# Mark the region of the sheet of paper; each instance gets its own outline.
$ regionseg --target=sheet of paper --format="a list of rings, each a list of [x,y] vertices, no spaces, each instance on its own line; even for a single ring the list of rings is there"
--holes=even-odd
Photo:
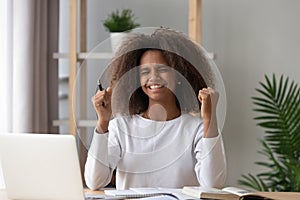
[[[152,200],[172,199],[185,200],[196,199],[192,197],[184,194],[182,194],[181,189],[169,188],[148,188],[144,187],[146,188],[131,188],[128,190],[105,190],[105,194],[107,195],[111,195],[116,197],[118,196],[138,198],[142,198],[143,196],[143,200],[145,199]]]
[[[111,196],[103,194],[85,194],[85,200],[93,200],[102,199],[117,200],[124,199],[123,197]]]
[[[145,200],[174,200],[178,199],[172,196],[166,195],[160,195],[162,196],[147,197],[142,199]]]

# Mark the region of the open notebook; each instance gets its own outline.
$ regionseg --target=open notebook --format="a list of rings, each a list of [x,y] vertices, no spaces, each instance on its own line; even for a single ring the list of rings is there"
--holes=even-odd
[[[182,200],[195,199],[190,196],[186,195],[181,192],[182,188],[153,188],[145,187],[143,188],[131,188],[127,190],[106,190],[104,191],[106,195],[118,197],[122,197],[130,199],[133,198],[140,198],[147,199],[160,200],[165,199]]]
[[[84,200],[84,194],[75,139],[74,136],[68,135],[36,134],[19,133],[0,133],[0,156],[6,190],[9,199],[24,199],[39,200],[43,199],[62,200]]]
[[[187,186],[182,189],[183,193],[192,197],[197,198],[210,199],[231,200],[264,200],[268,199],[273,200],[300,200],[300,193],[292,192],[250,192],[246,190],[240,188],[234,187],[226,187],[222,189],[208,188],[197,186]]]

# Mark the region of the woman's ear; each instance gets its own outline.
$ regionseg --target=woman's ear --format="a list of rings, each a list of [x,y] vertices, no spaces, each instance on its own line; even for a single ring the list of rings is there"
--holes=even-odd
[[[176,81],[175,81],[177,86],[182,84],[182,78],[179,73],[179,71],[178,73],[175,69],[176,74],[175,77],[176,77]]]

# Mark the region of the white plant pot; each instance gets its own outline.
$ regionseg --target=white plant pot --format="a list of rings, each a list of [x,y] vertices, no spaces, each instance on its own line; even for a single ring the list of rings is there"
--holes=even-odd
[[[110,36],[112,51],[114,55],[116,51],[117,51],[121,44],[123,40],[127,33],[123,32],[112,32],[111,34],[110,32]]]

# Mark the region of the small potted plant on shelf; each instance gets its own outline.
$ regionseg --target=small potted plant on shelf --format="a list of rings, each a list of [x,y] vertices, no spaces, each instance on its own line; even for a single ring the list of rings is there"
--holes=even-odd
[[[132,29],[136,28],[140,26],[140,24],[136,23],[136,19],[131,9],[124,9],[121,11],[118,10],[114,11],[110,14],[108,16],[103,22],[103,24],[106,29],[106,30],[110,32],[112,47],[113,51],[115,51],[118,47],[118,46],[121,42],[122,38],[126,32],[130,31]]]

